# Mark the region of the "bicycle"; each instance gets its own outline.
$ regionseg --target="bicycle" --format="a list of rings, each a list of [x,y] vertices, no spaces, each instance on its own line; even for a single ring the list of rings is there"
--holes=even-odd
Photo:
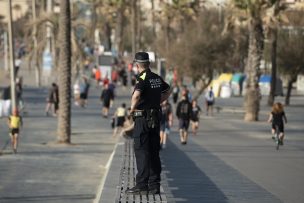
[[[280,134],[280,133],[278,125],[275,125],[275,135],[274,140],[276,144],[276,150],[279,150],[279,146],[281,145]]]

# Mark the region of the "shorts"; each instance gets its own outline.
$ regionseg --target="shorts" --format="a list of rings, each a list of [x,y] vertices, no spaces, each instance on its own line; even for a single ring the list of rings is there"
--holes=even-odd
[[[181,129],[188,130],[189,126],[189,122],[190,124],[189,119],[179,119],[179,129]]]
[[[192,117],[191,120],[193,122],[199,122],[199,118],[197,117]]]
[[[117,117],[117,121],[116,126],[119,127],[123,127],[125,121],[125,117]]]
[[[170,132],[170,128],[168,122],[161,122],[160,125],[160,131],[165,132],[167,134],[171,133]]]
[[[12,135],[19,134],[19,128],[14,128],[10,129],[10,134]]]
[[[282,124],[278,124],[280,125],[277,125],[280,133],[284,133],[284,125]],[[276,130],[274,129],[276,129],[276,126],[275,128],[276,124],[272,124],[272,129]]]
[[[213,101],[207,101],[207,106],[211,106],[215,103]]]
[[[109,108],[110,106],[110,100],[107,100],[103,102],[103,106],[106,108]]]
[[[86,100],[87,98],[87,93],[81,93],[80,96],[80,98]]]

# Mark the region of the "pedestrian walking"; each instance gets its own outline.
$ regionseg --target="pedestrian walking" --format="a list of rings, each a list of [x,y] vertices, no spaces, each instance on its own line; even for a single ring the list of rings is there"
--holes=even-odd
[[[56,116],[59,108],[59,92],[58,85],[56,83],[52,83],[51,88],[49,90],[48,96],[46,100],[47,102],[46,108],[45,110],[46,116],[48,116],[50,111],[51,111],[53,107],[53,116]]]
[[[279,135],[279,144],[282,145],[283,145],[284,137],[284,122],[287,123],[287,119],[286,114],[285,114],[283,105],[279,102],[277,103],[276,103],[272,106],[272,110],[270,114],[269,115],[268,122],[271,123],[272,127],[272,139],[275,139],[276,127],[278,128],[280,134]]]
[[[161,164],[159,155],[160,145],[160,104],[170,96],[170,86],[158,75],[151,71],[149,57],[148,53],[144,52],[137,52],[134,59],[135,65],[139,73],[137,78],[137,82],[134,88],[131,100],[131,109],[130,111],[134,118],[135,125],[133,134],[134,140],[134,149],[137,167],[136,184],[133,188],[127,189],[125,193],[134,195],[139,194],[160,194],[160,182]]]
[[[104,88],[101,94],[100,99],[102,102],[103,103],[102,114],[104,118],[107,118],[108,116],[110,105],[111,100],[114,98],[114,94],[112,90],[109,88],[109,84],[107,82],[104,86]]]
[[[196,135],[197,133],[197,132],[199,125],[199,118],[201,110],[201,108],[197,105],[197,101],[195,100],[193,100],[192,103],[191,119],[191,122],[193,135]]]
[[[127,77],[128,77],[127,73],[124,66],[123,68],[122,66],[122,68],[119,73],[120,78],[122,82],[123,88],[126,88],[127,84]]]
[[[86,107],[86,106],[88,102],[87,102],[89,91],[90,86],[89,79],[88,79],[85,77],[83,77],[82,82],[80,84],[80,102],[79,102],[81,107]]]
[[[178,102],[176,112],[176,116],[178,117],[179,123],[179,128],[180,138],[181,144],[187,144],[188,133],[188,129],[189,127],[191,114],[192,110],[192,106],[188,99],[187,92],[184,92],[182,96],[182,100]]]
[[[114,104],[114,101],[116,93],[115,94],[116,90],[115,92],[116,88],[116,85],[112,82],[110,82],[108,86],[108,88],[112,91],[113,95],[113,96],[110,101],[110,107],[112,108]]]
[[[22,95],[23,94],[23,90],[22,79],[21,77],[17,77],[16,80],[16,98],[18,107],[20,111],[23,111],[24,109],[24,103]]]
[[[174,105],[176,105],[177,101],[178,101],[178,97],[180,90],[179,86],[178,86],[177,82],[174,82],[173,89],[173,94],[172,92],[173,100]]]
[[[173,122],[173,118],[172,107],[168,100],[166,100],[161,103],[161,111],[160,128],[160,143],[161,149],[165,149],[166,147],[167,136],[169,135],[171,126],[172,126]]]
[[[101,75],[102,77],[100,69],[95,65],[94,69],[93,70],[94,75],[96,83],[96,87],[98,87],[101,83]]]
[[[187,86],[188,85],[183,85],[183,90],[182,88],[181,94],[186,96],[188,101],[191,102],[192,100],[192,95]]]
[[[74,102],[75,105],[78,106],[80,105],[80,91],[81,93],[80,88],[81,90],[80,86],[80,82],[79,79],[76,79],[76,80],[73,86]]]
[[[214,93],[212,88],[211,86],[207,92],[206,91],[205,97],[206,113],[207,117],[208,115],[213,116],[213,107],[215,100]]]
[[[18,56],[16,60],[15,58],[15,65],[14,63],[15,67],[14,65],[15,76],[17,76],[20,69],[22,63],[21,56]]]
[[[5,116],[9,116],[11,112],[11,86],[6,86],[3,90],[2,94],[3,104],[3,115]]]
[[[122,103],[122,105],[116,109],[115,113],[114,113],[113,117],[116,122],[115,123],[114,121],[115,125],[113,133],[113,137],[114,137],[120,132],[123,127],[126,120],[127,113],[126,108],[126,104],[124,103]]]
[[[9,134],[11,139],[11,144],[13,151],[15,154],[17,153],[18,141],[20,130],[20,129],[22,125],[22,118],[19,114],[18,110],[14,108],[13,113],[8,119],[8,125],[10,130]]]

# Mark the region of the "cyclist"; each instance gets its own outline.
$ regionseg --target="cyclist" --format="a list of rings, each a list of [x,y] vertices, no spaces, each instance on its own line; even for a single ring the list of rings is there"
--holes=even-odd
[[[16,109],[14,109],[13,113],[8,119],[8,124],[10,131],[11,142],[13,150],[13,151],[16,155],[17,151],[18,141],[19,130],[22,125],[22,118],[19,114],[18,110]]]
[[[276,127],[277,125],[280,134],[279,135],[279,144],[282,145],[283,145],[284,135],[284,120],[286,124],[287,123],[287,119],[285,114],[284,109],[282,104],[278,102],[279,103],[275,103],[272,107],[272,110],[269,116],[268,122],[271,123],[272,123],[272,135],[273,140],[275,138],[274,135],[276,132]]]

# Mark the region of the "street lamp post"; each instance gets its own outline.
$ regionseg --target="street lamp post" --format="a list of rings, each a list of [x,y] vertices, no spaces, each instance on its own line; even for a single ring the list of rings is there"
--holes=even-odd
[[[11,0],[9,0],[8,3],[9,18],[8,19],[8,31],[9,43],[10,63],[10,71],[11,89],[11,95],[12,107],[12,111],[14,111],[14,109],[17,109],[16,98],[15,78],[15,70],[14,65],[15,67],[14,52],[14,47],[13,36],[12,17],[12,4]]]

